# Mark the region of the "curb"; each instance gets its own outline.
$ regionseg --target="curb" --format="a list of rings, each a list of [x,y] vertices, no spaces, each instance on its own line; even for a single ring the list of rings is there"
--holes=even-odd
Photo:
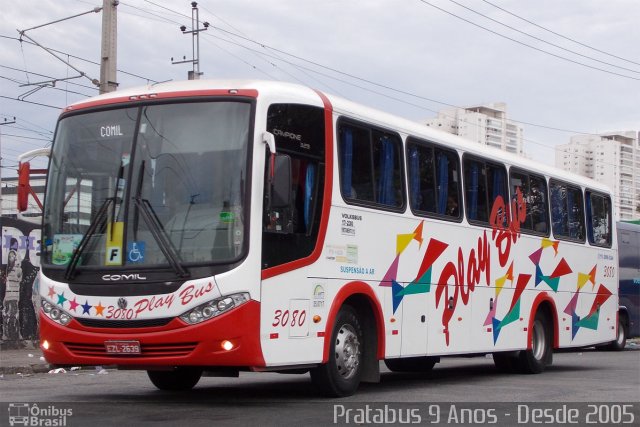
[[[37,365],[32,365],[16,367],[15,366],[7,367],[0,367],[0,375],[4,375],[19,374],[23,376],[49,372],[51,368],[49,365],[35,364]]]

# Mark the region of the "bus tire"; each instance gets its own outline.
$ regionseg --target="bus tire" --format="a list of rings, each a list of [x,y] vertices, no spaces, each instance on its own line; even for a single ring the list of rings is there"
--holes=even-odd
[[[618,321],[618,328],[617,333],[616,340],[612,341],[606,348],[612,351],[621,351],[625,349],[626,343],[628,333],[624,315],[620,313]]]
[[[440,357],[428,356],[423,357],[414,357],[402,358],[386,359],[384,362],[388,369],[393,372],[428,372],[432,370],[436,363],[440,361]]]
[[[336,317],[331,337],[328,362],[311,370],[311,380],[318,390],[324,395],[332,397],[342,397],[354,394],[360,383],[363,370],[363,360],[364,340],[363,331],[355,309],[347,304],[341,308]]]
[[[518,359],[518,369],[521,373],[530,374],[537,374],[543,372],[547,365],[551,365],[553,350],[552,344],[553,340],[552,332],[551,321],[543,311],[539,310],[535,316],[531,332],[531,349],[521,350]]]
[[[184,391],[192,389],[199,381],[202,375],[202,371],[203,370],[191,367],[179,367],[170,371],[157,371],[151,370],[147,371],[150,380],[158,389],[168,391]]]

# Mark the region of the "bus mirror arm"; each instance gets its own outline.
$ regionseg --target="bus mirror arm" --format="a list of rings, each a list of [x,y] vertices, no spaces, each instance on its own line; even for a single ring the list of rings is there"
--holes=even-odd
[[[262,140],[268,147],[271,153],[274,154],[276,153],[276,149],[275,138],[273,134],[269,132],[263,132],[262,136]]]

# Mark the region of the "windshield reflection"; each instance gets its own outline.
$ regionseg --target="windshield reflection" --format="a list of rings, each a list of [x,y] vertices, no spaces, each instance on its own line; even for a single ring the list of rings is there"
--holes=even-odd
[[[245,214],[244,198],[246,183],[251,104],[242,102],[208,102],[154,105],[74,115],[61,120],[53,148],[46,199],[44,233],[44,264],[72,269],[84,266],[152,266],[169,264],[179,276],[184,276],[184,264],[231,262],[243,254]]]

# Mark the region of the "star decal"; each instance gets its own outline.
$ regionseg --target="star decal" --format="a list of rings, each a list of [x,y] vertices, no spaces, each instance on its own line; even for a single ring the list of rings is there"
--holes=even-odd
[[[96,306],[93,307],[96,309],[96,315],[99,316],[104,316],[103,314],[103,310],[106,308],[100,304],[102,303],[100,301],[99,304]]]
[[[76,310],[79,305],[76,300],[76,298],[75,296],[73,300],[69,300],[70,306],[70,310],[74,310],[72,311],[76,312]]]
[[[83,308],[83,314],[90,314],[90,310],[92,307],[93,306],[89,305],[87,300],[86,300],[84,305],[80,306]]]
[[[67,301],[67,298],[65,298],[64,293],[63,291],[62,294],[57,294],[58,300],[57,304],[58,304],[62,307],[64,306],[64,302]]]
[[[49,298],[53,298],[56,294],[55,290],[53,286],[50,286],[49,289],[48,296]]]

